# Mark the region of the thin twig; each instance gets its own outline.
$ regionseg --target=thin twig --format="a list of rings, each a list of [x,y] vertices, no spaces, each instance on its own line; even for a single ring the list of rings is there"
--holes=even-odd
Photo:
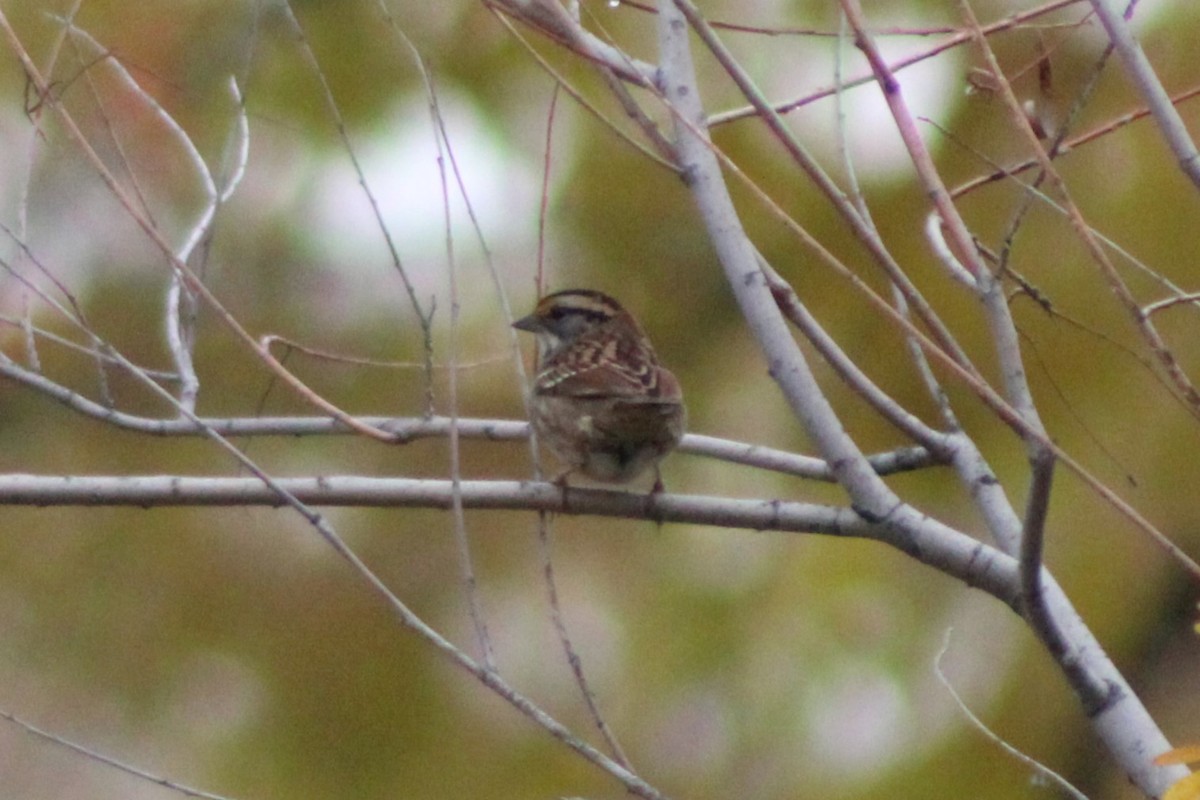
[[[74,352],[92,357],[94,353],[93,349],[41,328],[32,324],[27,308],[19,319],[6,315],[0,314],[0,324],[6,324],[19,328],[26,336],[26,349],[33,347],[36,355],[36,339],[44,340]],[[151,369],[144,367],[138,367],[146,374],[160,381],[176,381],[175,373],[168,371]],[[39,365],[31,364],[28,369],[34,373],[42,373]],[[100,354],[107,364],[114,363],[110,356]]]
[[[1012,180],[1023,190],[1035,196],[1044,204],[1065,218],[1070,218],[1069,209],[1032,184],[1023,183],[1015,176],[1027,167],[1039,166],[1041,162],[1035,159],[1022,163],[1021,167],[1008,170],[1002,168],[985,154],[969,146],[933,120],[921,118],[923,122],[934,127],[949,140],[969,152],[975,158],[990,165],[995,170],[989,178]],[[1087,225],[1089,232],[1104,246],[1117,254],[1128,264],[1148,278],[1172,293],[1175,298],[1186,298],[1182,302],[1188,302],[1189,293],[1161,272],[1151,268],[1127,249],[1095,227]],[[1042,305],[1046,305],[1043,297],[1031,287],[1012,269],[1008,268],[1005,273],[1019,283],[1030,295]],[[1160,374],[1154,376],[1189,413],[1195,413]],[[969,189],[978,188],[983,184],[976,182],[962,185],[950,193],[957,199]],[[1192,95],[1200,96],[1200,89],[1197,89]],[[1200,296],[1192,300],[1200,304]],[[1061,150],[1066,151],[1070,145],[1065,145]],[[987,255],[983,247],[979,247],[980,251]]]
[[[323,69],[291,4],[291,0],[285,0],[282,6],[286,16],[296,35],[301,53],[317,80],[328,111],[333,119],[337,132],[364,194],[371,208],[391,258],[393,266],[400,279],[421,330],[423,350],[426,366],[424,379],[426,413],[433,414],[433,380],[432,367],[433,355],[432,308],[426,313],[417,295],[416,289],[403,263],[374,193],[371,189],[350,136],[345,120]]]
[[[835,82],[840,86],[835,98],[838,126],[838,141],[850,190],[851,198],[858,210],[863,223],[878,236],[878,231],[870,212],[870,207],[862,191],[846,134],[847,124],[844,102],[845,93],[841,86],[845,46],[850,28],[848,19],[844,13],[839,13],[839,35],[836,41],[835,58]],[[910,335],[905,335],[905,341],[910,357],[922,382],[935,402],[946,428],[952,432],[958,430],[959,425],[951,407],[948,396],[938,380],[920,344]],[[892,281],[892,300],[897,312],[907,320],[911,317],[910,306],[901,287]],[[952,462],[954,458],[952,451],[947,458]],[[943,457],[947,457],[946,450],[941,450]],[[941,437],[943,444],[947,441],[946,437]],[[933,430],[928,426],[923,426],[928,430]]]
[[[0,259],[0,266],[64,317],[63,318],[84,328],[90,328],[90,324],[80,303],[64,282],[57,277],[50,268],[37,257],[19,234],[0,222],[0,228],[18,247],[18,258],[17,265],[10,265]],[[42,276],[46,278],[64,298],[66,306],[49,297],[17,268],[22,260],[28,260]]]
[[[458,264],[455,251],[449,188],[446,169],[446,153],[450,147],[435,83],[422,55],[411,39],[389,14],[393,32],[407,49],[422,80],[437,154],[436,160],[441,191],[450,302],[450,326],[447,345],[448,355],[447,389],[450,419],[448,440],[449,462],[452,492],[451,520],[468,607],[468,612],[474,628],[484,667],[490,671],[496,671],[496,658],[481,602],[462,503],[460,487],[462,478],[458,402],[458,346],[460,318],[460,299],[458,283]],[[432,373],[432,360],[427,366]],[[432,407],[427,415],[432,417]]]
[[[589,101],[526,40],[502,11],[496,3],[488,2],[488,8],[535,60],[540,67],[565,91],[602,124],[653,162],[669,170],[677,172],[678,168],[669,160],[665,159],[656,151],[628,134]]]
[[[733,32],[775,37],[789,36],[819,38],[838,38],[842,35],[841,31],[819,28],[782,26],[775,27],[732,22],[726,19],[710,19],[710,23],[714,28]],[[951,26],[929,26],[921,27],[885,26],[871,30],[872,35],[879,37],[924,37],[959,33],[962,29]],[[612,0],[613,4],[622,7],[629,7],[646,13],[657,14],[657,9],[636,0]],[[1051,24],[1041,26],[1021,26],[1050,28],[1065,27],[1077,27],[1077,23]],[[1070,0],[1067,4],[1082,2],[1084,0]],[[1047,8],[1041,8],[1038,13],[1046,13]],[[1054,4],[1055,9],[1063,4]],[[1023,12],[1027,16],[1032,12]]]
[[[83,41],[100,57],[99,62],[107,65],[123,87],[151,113],[178,146],[198,179],[205,197],[205,207],[173,255],[180,261],[186,263],[195,247],[208,230],[220,201],[220,193],[205,162],[184,129],[132,76],[122,64],[86,31],[73,26],[69,29],[73,40]],[[178,378],[179,398],[184,407],[194,410],[200,386],[192,358],[193,335],[181,306],[190,296],[179,274],[172,272],[165,299],[165,318],[168,349],[172,356]],[[111,135],[144,213],[153,220],[152,211],[140,187],[136,172],[115,132],[111,131]],[[89,70],[87,78],[99,104],[100,97],[94,86]],[[111,129],[111,124],[105,114],[105,122]]]
[[[596,696],[586,676],[582,662],[569,631],[560,599],[553,558],[552,514],[545,510],[539,510],[537,517],[537,538],[544,583],[546,588],[551,620],[574,680],[594,725],[606,744],[614,759],[634,773],[632,764],[600,710]]]
[[[945,437],[902,406],[878,386],[841,348],[812,315],[796,294],[793,288],[764,260],[759,261],[777,303],[787,319],[801,331],[822,357],[852,390],[872,406],[878,414],[898,429],[931,452],[946,457]]]
[[[549,606],[549,615],[576,685],[593,722],[615,760],[633,771],[630,761],[600,710],[597,700],[584,671],[582,660],[572,640],[561,604],[553,560],[553,534],[550,514],[543,510],[538,513],[536,526],[539,557]],[[556,82],[547,113],[541,193],[539,206],[537,263],[535,277],[536,294],[540,298],[544,294],[546,285],[545,244],[551,170],[553,163],[553,135],[560,85]],[[537,447],[536,428],[529,426],[534,478],[541,481],[542,473]],[[522,388],[528,413],[530,389],[525,384]]]
[[[144,417],[108,408],[45,377],[21,367],[0,352],[0,375],[40,392],[79,413],[122,429],[149,435],[168,437],[202,435],[208,428],[228,437],[341,435],[356,434],[359,430],[334,417],[261,417],[201,418],[195,423],[188,419]],[[821,459],[765,446],[698,434],[685,434],[677,451],[802,478],[830,482],[835,479],[831,467]],[[419,439],[448,436],[450,422],[448,417],[354,417],[359,424],[387,433],[386,444],[405,444]],[[472,419],[459,417],[458,424],[460,437],[491,441],[529,441],[531,432],[526,421],[495,419]],[[879,475],[887,475],[927,468],[938,463],[928,451],[919,447],[908,447],[868,456],[868,461]]]
[[[824,87],[792,100],[770,104],[777,113],[784,114],[833,95],[840,90],[867,84],[875,80],[873,71],[849,80]],[[985,31],[988,35],[1021,27],[1030,20],[1075,4],[1082,0],[1055,0],[1044,5],[1016,13],[986,26]],[[898,72],[971,41],[972,34],[960,31],[945,41],[929,49],[898,60],[891,65],[891,71]],[[714,128],[727,123],[761,115],[760,110],[753,105],[711,115],[708,120],[709,126]],[[882,34],[889,33],[886,29],[878,32]],[[868,29],[872,34],[877,29]]]
[[[1125,126],[1150,116],[1149,108],[1142,107],[1113,118],[1063,143],[1059,148],[1059,152],[1064,153],[1071,152],[1100,139]],[[991,173],[967,181],[953,189],[951,193],[956,198],[960,197],[990,183],[1003,180],[1039,166],[1040,162],[1037,158],[1028,158],[1009,167],[1001,167],[994,165]],[[1191,89],[1178,93],[1171,98],[1172,103],[1179,105],[1200,95],[1200,85]]]
[[[1128,314],[1149,349],[1153,353],[1181,396],[1186,400],[1193,415],[1200,418],[1200,393],[1184,372],[1178,361],[1151,320],[1141,314],[1140,306],[1084,218],[1082,212],[1073,201],[1065,182],[1054,166],[1049,155],[1034,132],[1001,68],[968,3],[964,0],[960,0],[960,7],[965,19],[975,35],[976,44],[997,81],[999,94],[1009,111],[1012,124],[1028,143],[1040,165],[1068,212],[1068,219],[1116,298]]]
[[[260,341],[265,347],[270,348],[279,343],[286,347],[289,353],[295,352],[317,360],[335,362],[341,364],[386,369],[401,369],[406,370],[425,369],[426,365],[422,362],[403,360],[378,359],[349,355],[306,345],[280,335],[269,334],[261,337]],[[499,355],[470,362],[459,362],[452,367],[461,370],[494,365],[502,359]],[[452,365],[435,362],[432,367],[436,370],[450,370]]]
[[[451,517],[468,606],[485,669],[496,671],[496,658],[482,606],[461,497],[461,452],[458,419],[458,371],[457,366],[460,317],[460,298],[458,284],[458,266],[455,253],[448,181],[446,175],[445,150],[449,142],[444,140],[445,129],[434,82],[414,44],[397,28],[398,32],[408,44],[424,83],[437,150],[437,162],[443,208],[445,243],[450,300],[450,327],[447,345],[449,366],[447,386],[450,422],[448,444],[453,503]]]
[[[775,137],[843,218],[854,234],[869,251],[888,279],[902,291],[917,315],[927,326],[938,345],[963,368],[978,376],[978,371],[952,334],[891,255],[874,228],[863,219],[854,205],[797,138],[720,39],[691,0],[677,0],[676,5],[746,98],[751,102]]]
[[[0,710],[0,717],[18,727],[25,732],[37,738],[82,755],[89,760],[111,767],[142,780],[162,787],[170,791],[189,797],[202,798],[206,800],[230,800],[230,798],[196,789],[166,778],[155,775],[86,746],[71,741],[61,736],[49,732],[28,722],[5,710]]]
[[[352,415],[325,398],[306,384],[286,367],[270,350],[270,344],[277,337],[265,336],[258,342],[257,352],[264,364],[287,384],[300,397],[316,408],[326,413],[346,426],[366,436],[385,442],[392,442],[396,440],[395,436],[363,421],[362,418]],[[428,369],[431,365],[427,361],[422,369]]]
[[[555,81],[547,111],[545,139],[542,163],[542,175],[538,214],[537,249],[535,272],[535,296],[539,299],[545,294],[547,285],[546,276],[545,251],[551,169],[553,162],[553,136],[558,98],[563,85]]]
[[[1068,133],[1083,112],[1099,84],[1106,64],[1114,49],[1110,43],[1092,65],[1083,86],[1078,92],[1064,120],[1055,130],[1047,151],[1052,160],[1063,152],[1063,144]],[[1026,216],[1032,208],[1036,197],[1034,190],[1046,179],[1045,172],[1040,172],[1032,182],[1033,190],[1028,190],[1022,193],[1003,237],[998,260],[999,269],[1006,272],[1009,268],[1012,249],[1017,234]]]
[[[28,209],[33,176],[32,165],[38,162],[37,151],[40,141],[40,130],[36,122],[40,119],[41,109],[30,112],[30,120],[35,123],[31,126],[26,158],[18,163],[25,172],[20,181],[20,193],[17,205],[17,229],[15,233],[0,223],[0,227],[19,245],[14,270],[19,273],[24,258],[29,258],[41,270],[41,266],[25,244],[28,228]],[[30,296],[31,289],[27,287],[21,292],[22,308],[22,327],[25,334],[26,362],[35,372],[41,369],[32,320],[33,306]],[[53,74],[63,45],[67,36],[67,26],[60,26],[52,38],[43,71],[47,74]],[[83,0],[74,0],[65,17],[69,24],[75,19]],[[79,310],[68,290],[54,276],[48,276],[64,293]]]
[[[39,374],[42,370],[37,344],[37,330],[32,321],[32,306],[28,289],[21,292],[22,308],[22,314],[19,321],[14,321],[7,317],[0,317],[1,320],[15,324],[20,328],[24,335],[25,354],[26,362],[30,370]],[[75,347],[79,346],[71,343]]]
[[[673,145],[662,132],[657,123],[647,115],[625,84],[613,70],[601,67],[600,74],[606,85],[626,114],[642,131],[661,158],[668,163],[674,164],[676,159]],[[604,28],[603,23],[589,11],[589,16],[603,35],[611,41],[612,37]],[[617,49],[618,53],[624,54],[624,51]]]
[[[1200,293],[1190,293],[1172,297],[1166,298],[1147,304],[1141,308],[1141,314],[1147,318],[1158,312],[1177,305],[1185,303],[1200,303]]]
[[[1007,742],[989,728],[966,704],[942,669],[942,663],[949,648],[952,629],[947,629],[942,646],[934,661],[934,669],[935,675],[948,692],[960,711],[977,730],[1011,756],[1027,766],[1039,775],[1049,780],[1076,800],[1088,800],[1087,796],[1077,789],[1061,775]]]
[[[648,87],[654,82],[655,70],[653,66],[636,60],[623,51],[596,37],[582,27],[577,19],[556,0],[483,0],[492,11],[501,11],[537,29],[554,41],[566,47],[584,59],[613,72],[624,80],[641,87]]]
[[[938,262],[946,271],[949,276],[976,294],[980,291],[979,283],[972,274],[962,263],[946,241],[942,220],[937,208],[931,208],[926,217],[926,222],[923,228],[926,241]]]

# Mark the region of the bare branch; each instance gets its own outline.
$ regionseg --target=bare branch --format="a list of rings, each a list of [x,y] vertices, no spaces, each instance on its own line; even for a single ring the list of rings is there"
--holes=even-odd
[[[1014,128],[1021,133],[1033,151],[1043,172],[1061,198],[1071,223],[1114,295],[1129,315],[1148,347],[1155,356],[1181,396],[1185,399],[1192,414],[1200,419],[1200,392],[1184,372],[1178,361],[1152,321],[1143,314],[1134,296],[1074,202],[1064,180],[1055,168],[1048,153],[1042,145],[1004,75],[966,0],[960,0],[960,6],[965,17],[975,32],[976,42],[992,73],[997,79],[999,93],[1009,111]]]
[[[628,769],[633,770],[632,763],[601,712],[598,701],[584,670],[583,664],[569,632],[560,599],[553,558],[552,515],[542,509],[537,516],[537,525],[539,553],[550,612],[550,617],[572,674],[593,723],[608,747],[614,759]]]
[[[427,413],[433,414],[432,362],[433,356],[432,327],[433,307],[426,311],[416,294],[416,290],[399,255],[399,251],[386,224],[374,193],[371,189],[359,160],[344,119],[327,78],[290,1],[285,0],[282,8],[297,37],[301,53],[318,81],[328,110],[335,124],[336,130],[374,215],[379,229],[383,237],[395,270],[399,277],[422,332],[423,351],[426,364],[425,377],[426,409]]]
[[[611,120],[592,103],[541,55],[529,43],[502,12],[497,9],[495,3],[488,3],[489,7],[500,21],[526,50],[546,73],[583,108],[619,137],[634,147],[656,164],[672,171],[678,171],[671,157],[665,157],[660,146],[656,145],[653,149],[632,137]]]
[[[876,79],[873,72],[848,80],[835,83],[792,100],[772,104],[773,111],[783,114],[834,95],[838,91],[866,84]],[[1044,5],[1019,12],[986,26],[984,30],[988,34],[1019,28],[1036,18],[1079,3],[1084,0],[1055,0]],[[969,32],[958,32],[937,46],[897,61],[891,65],[891,71],[897,72],[971,41],[973,35]],[[761,111],[753,105],[712,115],[709,119],[710,126],[714,128],[727,123],[760,115]],[[870,29],[873,34],[887,35],[888,29],[879,30]]]
[[[996,744],[1007,753],[1028,766],[1038,774],[1044,776],[1076,800],[1089,800],[1086,796],[1055,771],[1010,744],[989,728],[966,704],[942,669],[942,662],[949,648],[952,630],[948,629],[942,646],[934,662],[934,672],[957,706],[970,723],[988,739]]]
[[[459,485],[464,509],[547,511],[570,515],[587,515],[708,525],[742,529],[847,536],[880,540],[1014,606],[1019,598],[1015,560],[955,530],[928,520],[921,537],[908,536],[887,523],[871,523],[851,509],[784,500],[752,500],[662,493],[650,511],[642,494],[574,487],[565,496],[560,487],[550,482],[464,480]],[[0,475],[0,505],[65,505],[153,507],[198,506],[252,506],[279,507],[286,504],[277,493],[256,478],[205,478],[170,476],[72,477]],[[314,478],[277,478],[273,481],[290,496],[310,506],[358,506],[451,509],[454,491],[451,481],[347,476],[329,476]]]
[[[651,87],[654,83],[656,71],[653,66],[632,58],[626,53],[599,39],[586,30],[555,0],[484,0],[489,7],[498,8],[536,28],[583,57],[612,72],[624,80],[641,87]]]
[[[359,426],[352,426],[335,417],[252,417],[180,419],[151,418],[130,414],[99,404],[41,375],[25,370],[0,353],[0,374],[41,392],[79,413],[122,429],[155,436],[199,436],[209,429],[227,437],[341,435],[360,433],[360,425],[383,432],[385,443],[405,444],[418,439],[449,436],[450,418],[441,416],[409,418],[359,416],[353,418]],[[686,434],[679,447],[679,451],[809,479],[833,482],[834,476],[828,464],[820,459],[764,446],[697,434]],[[527,440],[530,434],[528,422],[514,420],[458,418],[459,437],[497,441]],[[868,461],[879,474],[884,475],[924,468],[937,463],[925,448],[911,447],[869,456]]]
[[[761,116],[768,128],[794,161],[821,191],[848,224],[854,234],[873,256],[888,278],[904,295],[918,316],[928,327],[938,345],[963,368],[978,376],[978,372],[965,352],[928,303],[891,255],[876,231],[859,213],[845,193],[838,187],[786,125],[779,113],[772,109],[761,92],[723,44],[691,0],[679,0],[676,5]]]
[[[176,143],[200,184],[206,199],[205,207],[174,253],[175,258],[186,264],[197,245],[209,229],[222,197],[205,162],[186,132],[162,106],[129,73],[122,63],[110,54],[89,33],[63,20],[73,37],[85,43],[97,54],[135,99],[149,110]],[[179,273],[172,272],[165,301],[165,316],[168,347],[174,361],[179,385],[179,398],[185,409],[194,410],[200,386],[192,359],[193,337],[190,316],[183,311],[187,290]],[[231,193],[236,183],[226,189]]]
[[[1200,293],[1188,293],[1177,296],[1165,298],[1145,305],[1140,311],[1141,315],[1147,318],[1158,312],[1171,307],[1185,303],[1192,304],[1200,303]]]
[[[1150,116],[1150,109],[1143,107],[1115,117],[1061,144],[1058,148],[1058,153],[1067,153],[1099,140],[1124,126]],[[995,168],[992,173],[969,180],[954,189],[951,194],[956,198],[971,192],[987,184],[1011,177],[1039,166],[1040,162],[1037,158],[1028,158],[1006,168]],[[1171,97],[1171,102],[1177,105],[1200,96],[1200,87],[1195,87]]]
[[[1200,189],[1200,154],[1191,138],[1186,125],[1141,47],[1133,35],[1122,12],[1117,9],[1117,0],[1090,0],[1090,4],[1100,20],[1132,80],[1138,89],[1155,119],[1159,131],[1176,157],[1181,170]]]
[[[658,26],[665,96],[676,114],[676,144],[687,184],[698,207],[738,305],[762,351],[771,375],[798,419],[854,499],[858,509],[873,519],[885,519],[901,502],[874,474],[856,445],[843,429],[791,335],[758,261],[758,255],[743,229],[705,132],[705,117],[687,38],[687,20],[673,1],[663,0],[659,3]]]
[[[155,775],[86,746],[76,743],[38,727],[22,719],[7,711],[0,710],[0,718],[6,720],[32,736],[81,755],[90,760],[118,770],[181,795],[209,800],[230,800],[227,797],[195,789],[169,779]]]
[[[945,438],[941,433],[933,429],[890,397],[855,364],[809,312],[790,285],[762,259],[761,265],[772,292],[783,313],[805,336],[846,384],[870,404],[884,418],[931,452],[945,454]]]

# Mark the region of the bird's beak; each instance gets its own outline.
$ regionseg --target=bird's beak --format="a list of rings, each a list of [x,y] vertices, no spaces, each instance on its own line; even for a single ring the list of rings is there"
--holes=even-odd
[[[514,322],[511,326],[517,329],[529,332],[536,333],[542,330],[542,326],[540,320],[534,315],[529,315]]]

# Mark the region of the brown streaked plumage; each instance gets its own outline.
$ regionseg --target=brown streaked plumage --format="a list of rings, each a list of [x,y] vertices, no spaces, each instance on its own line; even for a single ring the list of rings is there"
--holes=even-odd
[[[612,297],[594,290],[561,290],[542,299],[532,313],[516,322],[513,327],[536,334],[539,362],[531,403],[531,421],[539,437],[566,467],[559,480],[576,471],[600,482],[625,483],[654,466],[658,490],[658,462],[679,443],[687,419],[680,386],[673,373],[660,365],[651,344],[636,320]]]

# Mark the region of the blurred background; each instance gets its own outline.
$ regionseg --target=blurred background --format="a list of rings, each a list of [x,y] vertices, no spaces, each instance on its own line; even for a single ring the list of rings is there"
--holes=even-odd
[[[339,0],[281,2],[0,0],[19,41],[44,69],[69,14],[91,38],[67,36],[49,73],[53,91],[170,242],[180,243],[205,204],[196,170],[159,115],[113,70],[108,54],[181,126],[222,186],[236,166],[237,78],[250,127],[246,173],[191,263],[247,329],[355,357],[420,362],[421,328],[325,95],[323,81],[420,304],[434,311],[435,411],[445,414],[452,268],[461,303],[459,414],[521,418],[521,390],[498,284],[521,315],[535,302],[547,127],[551,128],[543,268],[549,290],[588,285],[615,294],[638,316],[686,391],[692,431],[812,453],[744,328],[684,186],[561,93],[544,70],[483,3]],[[404,631],[384,606],[297,515],[273,509],[2,508],[0,518],[0,710],[173,780],[236,798],[619,797],[621,789]],[[1007,607],[876,543],[636,522],[556,518],[554,555],[566,620],[606,717],[642,776],[677,798],[1035,798],[1055,793],[968,724],[936,675],[936,661],[975,711],[1003,738],[1059,771],[1094,799],[1139,796],[1115,771],[1058,671]],[[1200,426],[1159,380],[1127,319],[1062,217],[1036,203],[1014,244],[1013,265],[1052,302],[1055,315],[1023,295],[1012,298],[1035,394],[1052,435],[1193,555],[1200,553]],[[12,275],[14,270],[61,299],[14,237],[74,296],[97,332],[141,366],[170,369],[161,320],[168,266],[37,98],[7,41],[0,62],[0,210],[0,349],[27,364],[19,318],[78,341],[74,328]],[[1053,493],[1047,562],[1173,743],[1200,741],[1196,591],[1150,542],[1065,474]],[[1151,123],[1138,122],[1075,150],[1057,163],[1091,224],[1152,272],[1197,290],[1196,196]],[[561,720],[589,736],[591,727],[550,622],[532,515],[476,511],[466,515],[482,600],[503,675]],[[0,379],[0,473],[239,475],[237,464],[207,441],[140,437],[83,417],[26,388]],[[982,366],[995,374],[986,327],[975,301],[935,266],[921,235],[927,205],[873,84],[843,96],[845,144],[876,222],[894,253]],[[466,649],[475,652],[450,519],[438,511],[328,509],[328,519],[404,602]],[[909,408],[936,419],[898,336],[742,189],[735,191],[754,241],[855,359]],[[999,100],[969,86],[978,55],[960,46],[899,74],[949,185],[1026,156]],[[1104,46],[1103,34],[1078,3],[991,39],[1016,88],[1053,125],[1062,119]],[[276,475],[448,476],[446,441],[386,446],[356,436],[239,440],[249,455]],[[112,770],[0,722],[0,797],[172,797],[171,791]],[[744,120],[719,127],[714,139],[797,220],[880,290],[886,287],[846,229],[758,123]],[[772,99],[799,98],[865,69],[857,51],[837,37],[726,31],[722,35]],[[241,416],[312,413],[202,309],[196,349],[201,414]],[[422,372],[291,358],[287,364],[332,402],[356,414],[414,416],[425,411]],[[838,489],[678,454],[663,464],[670,492],[845,502]],[[1139,4],[1137,32],[1165,85],[1174,93],[1200,82],[1193,42],[1200,8],[1187,0]],[[1019,508],[1027,477],[1020,443],[960,386],[948,384],[956,409]],[[837,32],[836,2],[704,2],[709,18],[753,26]],[[961,530],[985,535],[970,501],[948,469],[932,469],[889,479],[905,498]],[[586,25],[648,62],[655,59],[653,16],[630,5],[586,0]],[[787,115],[799,135],[834,175],[844,176],[835,101],[826,97]],[[908,445],[815,360],[834,405],[866,451]],[[866,4],[873,26],[930,32],[961,24],[953,3],[909,1]],[[1001,182],[960,203],[981,242],[998,249],[1021,193]],[[522,479],[533,469],[524,444],[464,442],[464,477]],[[631,128],[592,70],[525,27],[525,39],[623,130]],[[479,232],[456,189],[445,199],[423,76],[399,30],[423,57]],[[44,341],[37,350],[45,374],[95,399],[101,384],[91,357]],[[1075,129],[1082,132],[1138,108],[1139,101],[1114,60]],[[1195,308],[1180,306],[1155,317],[1185,370],[1200,375]],[[105,376],[118,408],[158,417],[173,412],[116,369]],[[742,106],[728,79],[696,48],[710,111]],[[947,35],[884,36],[889,58],[927,51]],[[1146,303],[1162,295],[1155,279],[1123,260],[1124,274]],[[984,23],[1035,7],[1031,2],[975,2]],[[290,13],[320,66],[314,72]],[[1179,107],[1195,130],[1198,105]],[[1054,74],[1038,85],[1039,58]]]

